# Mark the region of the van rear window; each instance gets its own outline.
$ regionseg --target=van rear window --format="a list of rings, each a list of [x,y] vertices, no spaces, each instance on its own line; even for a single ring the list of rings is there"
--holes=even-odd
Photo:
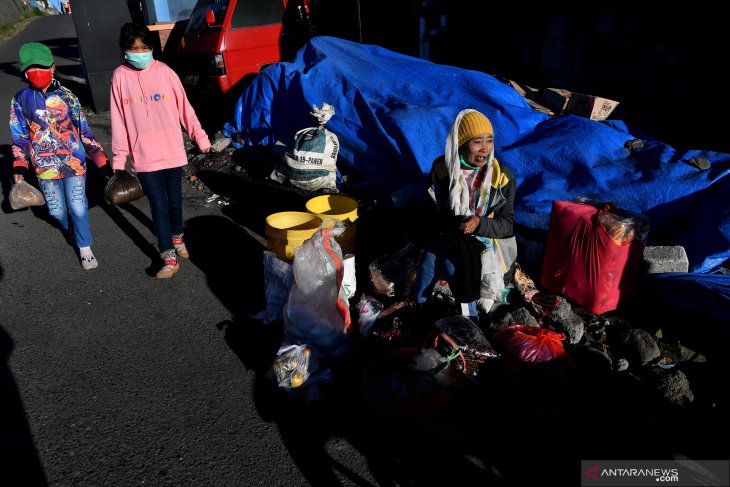
[[[282,0],[238,0],[235,6],[231,23],[232,28],[238,28],[281,23],[283,18],[284,8]]]

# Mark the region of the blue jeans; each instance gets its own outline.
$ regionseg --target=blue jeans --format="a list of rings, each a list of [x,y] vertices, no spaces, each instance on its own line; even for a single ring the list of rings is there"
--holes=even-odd
[[[426,302],[430,295],[431,290],[438,279],[443,278],[447,280],[451,279],[455,273],[455,266],[451,260],[443,256],[439,256],[435,253],[430,251],[425,251],[422,256],[418,266],[416,279],[413,286],[412,295],[413,299],[420,303]],[[473,317],[478,316],[476,301],[468,302],[469,310],[469,315]]]
[[[138,178],[149,201],[155,233],[158,240],[158,247],[161,254],[173,250],[172,235],[183,235],[182,198],[181,182],[182,172],[182,167],[166,169],[157,171],[137,173]]]
[[[68,230],[69,226],[68,214],[70,210],[76,245],[81,248],[91,246],[92,240],[88,216],[88,201],[86,195],[86,175],[74,177],[54,180],[39,179],[39,184],[45,198],[50,215],[56,220],[64,230]]]

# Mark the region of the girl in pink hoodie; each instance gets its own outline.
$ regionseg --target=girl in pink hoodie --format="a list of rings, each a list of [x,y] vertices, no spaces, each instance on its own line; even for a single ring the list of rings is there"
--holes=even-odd
[[[182,168],[188,163],[182,135],[181,123],[202,152],[209,153],[211,144],[188,100],[179,78],[166,64],[153,59],[151,34],[147,27],[127,22],[122,27],[119,39],[119,46],[124,52],[126,62],[114,70],[111,86],[111,110],[113,159],[112,166],[115,171],[125,169],[127,156],[131,156],[131,167],[137,174],[150,204],[153,222],[163,266],[156,274],[156,278],[169,278],[180,269],[177,257],[189,258],[183,235],[182,198],[181,184]]]

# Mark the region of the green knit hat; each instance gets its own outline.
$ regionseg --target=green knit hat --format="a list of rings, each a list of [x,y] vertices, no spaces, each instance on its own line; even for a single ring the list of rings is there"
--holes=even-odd
[[[38,65],[44,67],[51,67],[54,63],[53,56],[49,48],[43,44],[38,42],[29,42],[21,46],[19,50],[19,59],[20,71],[23,72],[33,65]]]

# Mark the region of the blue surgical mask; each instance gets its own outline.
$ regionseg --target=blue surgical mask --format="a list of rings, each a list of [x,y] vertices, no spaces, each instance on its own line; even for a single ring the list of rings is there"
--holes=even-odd
[[[136,68],[140,69],[144,69],[151,63],[153,59],[153,55],[151,51],[149,52],[138,53],[125,51],[124,56],[129,63]]]

